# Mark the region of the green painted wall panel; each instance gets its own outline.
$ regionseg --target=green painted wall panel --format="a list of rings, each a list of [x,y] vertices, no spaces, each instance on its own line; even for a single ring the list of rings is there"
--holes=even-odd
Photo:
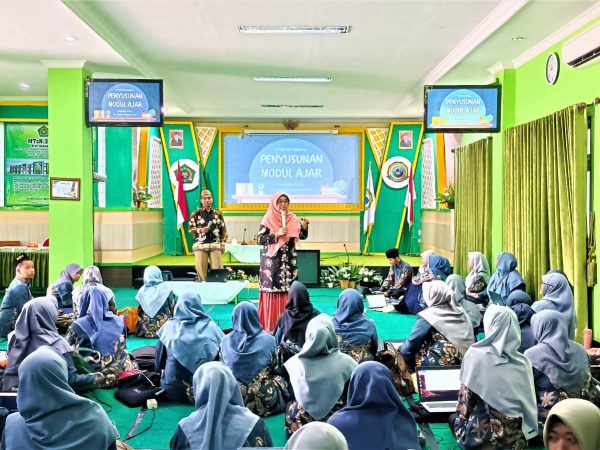
[[[0,104],[0,121],[8,119],[23,119],[23,121],[27,121],[27,119],[31,119],[48,120],[48,106],[44,105],[4,105]]]
[[[107,179],[106,184],[106,207],[111,208],[124,208],[133,206],[132,195],[132,134],[135,129],[128,127],[105,127],[105,134],[106,164]]]

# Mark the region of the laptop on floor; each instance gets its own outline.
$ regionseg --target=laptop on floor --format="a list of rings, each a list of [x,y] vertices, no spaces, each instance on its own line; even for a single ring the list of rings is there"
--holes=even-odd
[[[212,269],[207,273],[207,277],[206,281],[209,282],[226,282],[227,276],[230,272],[226,269]]]
[[[370,295],[365,296],[370,310],[380,310],[387,305],[386,298],[384,294],[374,294]]]
[[[458,396],[461,384],[459,376],[460,374],[460,366],[447,366],[443,367],[416,367],[416,374],[420,404],[430,413],[455,413],[458,402]]]
[[[505,306],[505,302],[500,294],[497,293],[492,291],[487,291],[488,295],[490,299],[491,303],[498,305]]]
[[[17,392],[0,392],[0,406],[5,408],[11,413],[18,411],[17,402]]]

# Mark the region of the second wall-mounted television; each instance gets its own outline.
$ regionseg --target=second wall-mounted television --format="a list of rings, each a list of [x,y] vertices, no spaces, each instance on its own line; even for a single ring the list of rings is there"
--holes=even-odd
[[[490,133],[500,131],[501,91],[501,85],[439,85],[433,86],[429,85],[424,88],[425,122],[425,132],[434,133],[452,132],[457,133]]]
[[[87,85],[86,104],[86,125],[91,126],[123,126],[154,127],[163,126],[163,85],[162,80],[115,79],[94,79]]]

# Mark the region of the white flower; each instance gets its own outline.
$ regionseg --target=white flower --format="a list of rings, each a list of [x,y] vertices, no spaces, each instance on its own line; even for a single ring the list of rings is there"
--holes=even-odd
[[[364,282],[368,282],[369,281],[368,277],[364,277],[363,280]]]
[[[331,282],[330,282],[326,285],[330,288],[333,288],[334,284]]]

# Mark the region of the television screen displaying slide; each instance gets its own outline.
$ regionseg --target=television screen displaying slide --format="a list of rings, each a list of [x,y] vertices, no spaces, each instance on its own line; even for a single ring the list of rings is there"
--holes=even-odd
[[[86,122],[88,126],[162,126],[163,122],[162,104],[163,100],[162,80],[96,79],[89,84],[86,99]]]
[[[360,134],[324,135],[297,134],[292,136],[280,135],[259,135],[241,136],[237,134],[225,134],[223,140],[223,169],[224,209],[263,209],[275,192],[285,191],[293,204],[314,205],[327,205],[329,209],[352,210],[360,208],[360,159],[361,138]]]
[[[476,132],[499,132],[500,126],[501,85],[479,86],[441,86],[425,86],[424,92],[426,133],[453,132],[461,133]]]

